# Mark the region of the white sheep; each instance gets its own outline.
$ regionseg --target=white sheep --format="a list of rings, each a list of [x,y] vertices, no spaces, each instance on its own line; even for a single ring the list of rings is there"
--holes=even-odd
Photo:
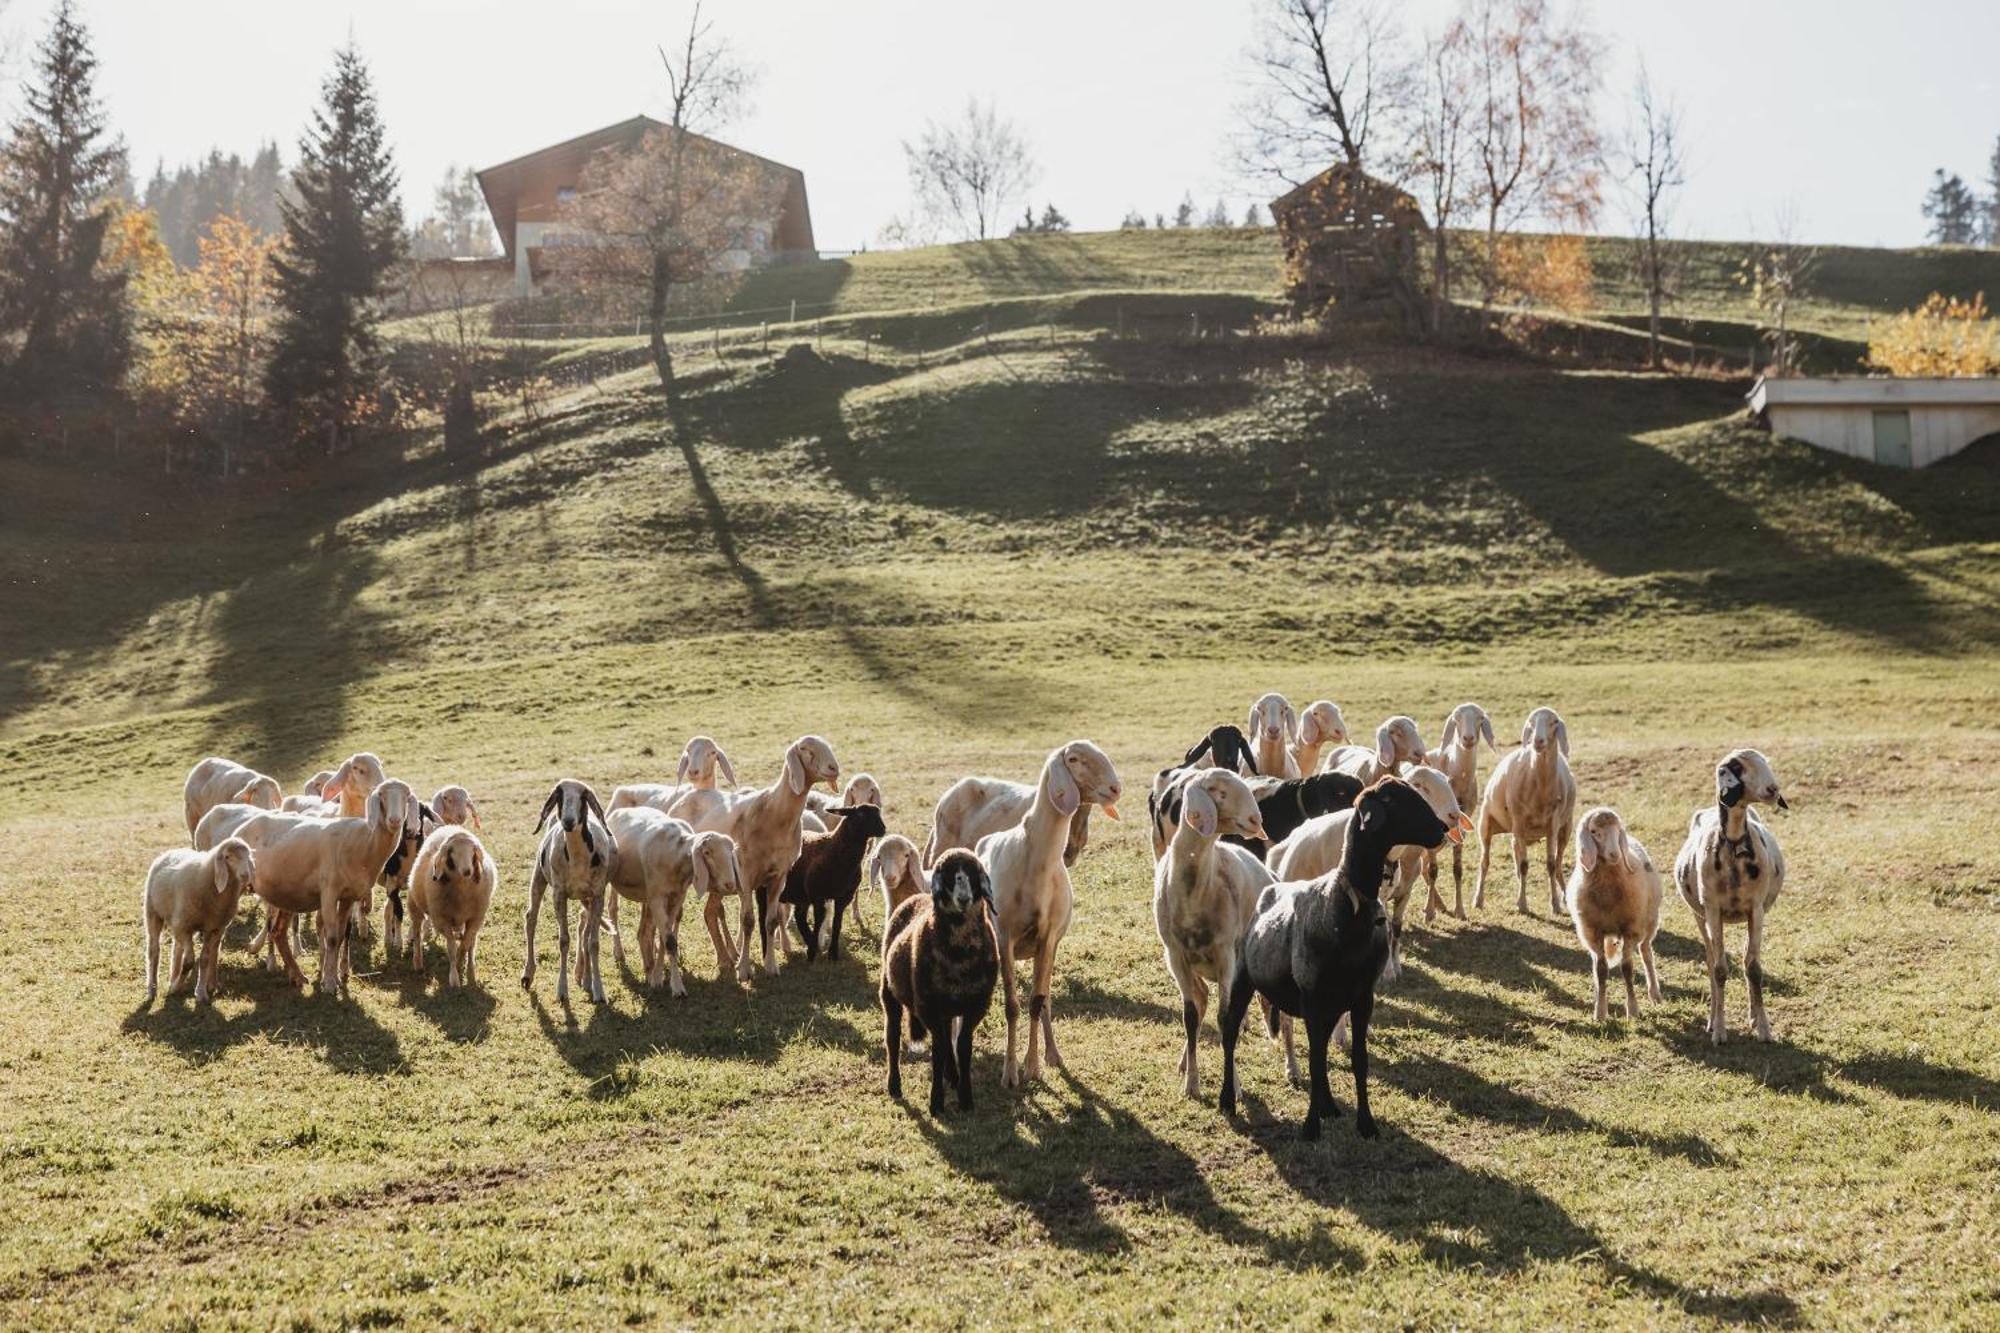
[[[649,806],[693,823],[725,803],[728,795],[717,790],[717,777],[719,772],[733,788],[738,783],[731,762],[716,742],[707,736],[695,735],[687,741],[678,761],[675,779],[670,783],[637,783],[616,787],[606,808],[611,811],[638,806]]]
[[[438,789],[428,803],[438,821],[448,825],[467,826],[483,831],[483,826],[477,806],[468,790],[463,785],[451,784]]]
[[[1296,776],[1304,776],[1318,772],[1323,748],[1328,745],[1345,745],[1349,738],[1343,714],[1334,702],[1322,699],[1309,704],[1299,715],[1295,737],[1289,750]]]
[[[869,867],[869,883],[882,892],[885,920],[907,899],[930,891],[920,851],[912,840],[902,834],[890,834],[879,840]]]
[[[1374,747],[1350,744],[1338,746],[1328,752],[1322,762],[1320,771],[1349,773],[1368,787],[1384,776],[1394,776],[1402,765],[1426,763],[1427,752],[1416,722],[1406,714],[1387,718],[1376,730]]]
[[[1718,1045],[1727,1038],[1723,1004],[1728,962],[1722,932],[1725,924],[1740,922],[1748,927],[1744,963],[1753,1028],[1759,1040],[1770,1041],[1771,1032],[1763,1001],[1762,936],[1766,916],[1782,890],[1787,866],[1777,839],[1749,807],[1764,802],[1784,811],[1790,808],[1767,758],[1755,749],[1739,749],[1726,756],[1716,768],[1717,805],[1696,812],[1674,866],[1677,886],[1694,915],[1698,937],[1703,945],[1712,994],[1708,1035]]]
[[[1591,957],[1595,1019],[1601,1023],[1609,1018],[1606,990],[1609,960],[1616,956],[1626,988],[1626,1018],[1638,1016],[1633,959],[1635,952],[1643,956],[1650,998],[1657,1003],[1663,998],[1652,944],[1659,928],[1663,894],[1661,876],[1644,846],[1628,832],[1618,814],[1607,806],[1586,811],[1575,828],[1577,864],[1570,877],[1568,893],[1571,916],[1580,942]]]
[[[448,961],[447,985],[476,984],[475,952],[477,939],[498,884],[497,867],[476,835],[463,826],[442,823],[426,838],[416,854],[409,884],[410,962],[415,969],[422,970],[423,928],[427,920],[446,945]]]
[[[1489,750],[1497,753],[1497,746],[1489,714],[1477,703],[1465,702],[1453,709],[1444,722],[1438,749],[1430,754],[1429,763],[1447,776],[1461,810],[1476,809],[1479,794],[1477,744],[1483,738]],[[1426,851],[1423,870],[1427,884],[1426,923],[1431,922],[1444,903],[1437,889],[1440,851]],[[1451,914],[1464,921],[1462,870],[1463,851],[1461,842],[1453,842],[1452,852],[1455,898]]]
[[[935,867],[947,851],[958,849],[972,850],[983,837],[1020,825],[1035,800],[1038,785],[982,776],[967,776],[952,784],[939,798],[934,809],[932,827],[924,848],[925,864]],[[1065,867],[1074,866],[1087,845],[1091,804],[1081,804],[1069,822],[1062,859]],[[1119,816],[1115,805],[1104,808],[1107,816],[1115,821]]]
[[[1082,805],[1099,804],[1111,814],[1122,789],[1115,769],[1102,750],[1087,740],[1075,740],[1053,750],[1045,761],[1028,812],[1019,824],[981,838],[974,852],[990,873],[995,899],[1008,1037],[1002,1084],[1012,1087],[1022,1083],[1022,1068],[1015,1059],[1019,1004],[1014,964],[1017,953],[1033,961],[1025,1075],[1029,1080],[1040,1077],[1042,1043],[1051,1067],[1064,1067],[1054,1036],[1049,1001],[1055,952],[1073,916],[1073,888],[1063,857],[1070,821]]]
[[[161,930],[170,931],[174,941],[168,988],[170,994],[181,985],[191,957],[194,937],[201,935],[201,954],[195,970],[194,997],[198,1003],[209,1003],[216,988],[219,951],[225,933],[234,918],[240,894],[255,888],[255,859],[248,842],[230,836],[208,851],[176,849],[162,853],[150,866],[142,893],[142,915],[146,936],[147,1004],[157,997]]]
[[[368,796],[387,779],[382,761],[371,752],[357,752],[341,764],[323,786],[320,793],[321,799],[336,802],[342,817],[361,817]]]
[[[617,849],[609,908],[616,962],[623,964],[622,934],[618,927],[618,903],[621,896],[640,904],[639,943],[646,984],[655,991],[665,984],[676,998],[686,996],[677,937],[690,889],[705,901],[710,897],[735,893],[746,913],[753,909],[748,889],[742,882],[733,842],[722,832],[696,833],[686,822],[649,807],[633,807],[609,812],[606,820]],[[727,956],[718,945],[718,962]]]
[[[202,817],[210,810],[224,803],[242,804],[268,810],[277,809],[284,798],[276,780],[229,759],[209,756],[190,769],[184,784],[184,814],[188,834],[192,837]]]
[[[1482,856],[1474,894],[1474,908],[1483,908],[1493,839],[1499,833],[1511,834],[1518,889],[1517,910],[1527,912],[1528,847],[1535,842],[1544,841],[1552,912],[1562,913],[1563,858],[1575,815],[1577,786],[1566,759],[1570,751],[1566,723],[1552,708],[1538,707],[1525,719],[1520,747],[1503,756],[1486,784],[1477,819]]]
[[[322,802],[321,791],[333,775],[334,770],[322,769],[315,773],[303,783],[298,793],[284,798],[279,808],[285,812],[306,813],[319,813],[318,806],[326,805],[330,815],[334,802]]]
[[[1249,710],[1246,726],[1247,737],[1253,747],[1258,776],[1295,779],[1301,775],[1290,749],[1296,738],[1299,723],[1296,711],[1281,693],[1268,692],[1254,701]]]
[[[607,886],[615,871],[616,846],[605,822],[605,814],[594,790],[581,780],[563,779],[555,783],[541,808],[533,831],[542,836],[534,862],[524,923],[526,960],[520,984],[531,990],[538,962],[535,944],[536,928],[544,894],[553,890],[559,935],[557,1000],[568,1002],[570,943],[569,902],[576,901],[582,908],[577,960],[577,980],[590,1000],[601,1005],[606,999],[599,960],[599,933]]]
[[[1243,778],[1220,767],[1196,772],[1180,789],[1180,822],[1155,870],[1154,917],[1169,972],[1181,994],[1185,1041],[1180,1062],[1186,1096],[1198,1099],[1197,1039],[1212,985],[1218,989],[1221,1012],[1228,1012],[1228,986],[1241,936],[1255,915],[1258,897],[1273,876],[1248,850],[1216,840],[1226,834],[1262,840],[1265,834],[1257,802]]]
[[[235,831],[255,852],[257,871],[254,888],[269,908],[269,933],[294,984],[305,982],[293,956],[286,927],[289,915],[318,911],[320,946],[320,990],[344,995],[351,972],[349,942],[353,932],[351,912],[366,902],[382,868],[400,840],[406,823],[418,818],[418,803],[406,783],[387,779],[366,798],[362,816],[327,819],[287,812],[259,812]]]

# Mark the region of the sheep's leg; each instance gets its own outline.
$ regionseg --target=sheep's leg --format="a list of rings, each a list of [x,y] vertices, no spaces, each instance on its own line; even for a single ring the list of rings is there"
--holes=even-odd
[[[1364,992],[1356,1001],[1351,1014],[1353,1035],[1351,1057],[1357,1107],[1357,1132],[1363,1138],[1376,1138],[1379,1132],[1371,1112],[1368,1090],[1369,1061],[1367,1040],[1374,999],[1372,992]]]
[[[446,933],[445,941],[448,961],[447,986],[457,989],[461,984],[461,941],[455,933]]]
[[[968,1019],[961,1017],[958,1022],[955,1059],[959,1109],[969,1111],[973,1109],[972,1072],[972,1043],[975,1024]],[[944,1037],[940,1035],[938,1040],[943,1041]]]
[[[669,989],[673,996],[683,998],[687,995],[678,943],[679,922],[668,918],[662,925],[663,936],[662,943],[668,962]]]
[[[1705,906],[1706,919],[1706,961],[1709,974],[1711,1001],[1708,1034],[1712,1043],[1721,1045],[1726,1039],[1726,1023],[1724,1015],[1724,992],[1727,974],[1727,966],[1719,907],[1711,902]]]
[[[170,995],[176,993],[182,985],[190,952],[190,936],[176,928],[174,932],[168,983],[167,990]]]
[[[531,987],[535,976],[537,959],[535,940],[537,922],[547,884],[538,855],[531,879],[529,903],[525,913],[525,961],[520,983],[524,989]],[[416,932],[420,940],[420,932]]]
[[[1452,863],[1454,883],[1454,905],[1453,914],[1461,921],[1466,919],[1463,891],[1463,850],[1461,842],[1452,843]]]
[[[602,903],[586,900],[583,904],[586,914],[580,925],[578,948],[579,985],[584,987],[586,995],[593,1003],[604,1004],[607,998],[601,979],[600,950],[600,927]]]
[[[1349,1022],[1349,1015],[1343,1011],[1334,1022],[1332,1032],[1332,1041],[1343,1049],[1347,1049],[1350,1045]]]
[[[655,976],[656,942],[655,937],[656,929],[652,904],[649,900],[641,903],[641,914],[637,929],[643,980],[648,989],[657,989],[660,983]],[[612,891],[608,911],[614,950],[614,964],[622,968],[625,964],[622,949],[622,932],[617,925],[618,895]]]
[[[620,967],[625,966],[625,957],[622,944],[622,933],[620,929],[618,918],[621,895],[614,890],[607,889],[609,899],[607,910],[614,952],[614,964]],[[645,952],[645,930],[646,910],[642,904],[641,939],[642,963]],[[646,966],[646,973],[649,985],[651,981],[650,966]]]
[[[570,950],[570,934],[568,916],[568,903],[565,895],[558,891],[554,901],[559,931],[559,944],[557,996],[559,1002],[567,1004],[569,996]]]
[[[462,937],[461,953],[463,981],[468,985],[476,985],[475,949],[478,930],[477,926],[465,928]]]
[[[1552,913],[1559,916],[1566,911],[1561,874],[1565,835],[1562,829],[1551,831],[1545,843],[1545,855],[1550,887]]]
[[[1771,1041],[1771,1032],[1764,1006],[1763,979],[1761,964],[1762,935],[1765,909],[1761,899],[1753,902],[1749,918],[1744,967],[1750,1002],[1750,1015],[1754,1033],[1760,1041]]]
[[[833,905],[829,939],[825,947],[829,961],[837,962],[840,958],[840,947],[843,928],[843,921],[847,905],[845,900],[836,899]]]
[[[793,913],[795,926],[808,962],[817,960],[820,950],[819,926],[824,914],[824,905],[818,902],[798,905]],[[785,924],[781,921],[779,929],[786,932],[787,953],[790,949],[790,935]]]
[[[1333,1023],[1325,1014],[1311,1011],[1306,1015],[1309,1073],[1309,1105],[1306,1119],[1302,1128],[1302,1137],[1309,1141],[1319,1138],[1322,1116],[1338,1116],[1339,1112],[1333,1101],[1328,1080],[1328,1046],[1332,1036]]]
[[[148,907],[144,911],[144,922],[147,936],[146,959],[146,971],[147,1001],[149,1005],[157,998],[160,954],[160,935],[165,921]]]
[[[717,957],[719,977],[726,977],[735,970],[736,960],[735,950],[728,937],[725,916],[720,895],[712,893],[704,897],[702,909],[703,922]]]
[[[1052,938],[1044,943],[1037,955],[1034,971],[1035,982],[1031,1000],[1031,1010],[1038,1011],[1042,1037],[1043,1057],[1051,1069],[1061,1069],[1065,1067],[1053,1032],[1051,995],[1053,960],[1056,945],[1056,940]],[[1032,1064],[1035,1059],[1034,1038],[1030,1033],[1029,1058]],[[1031,1071],[1030,1077],[1039,1077],[1038,1073]]]
[[[421,900],[418,894],[413,893],[409,907],[409,932],[407,952],[408,963],[412,969],[420,973],[422,969],[423,931],[425,916]]]
[[[1198,1034],[1201,1022],[1206,1013],[1208,1000],[1207,987],[1198,976],[1190,976],[1190,984],[1183,989],[1184,1000],[1183,1004],[1184,1044],[1180,1067],[1184,1075],[1184,1094],[1190,1098],[1199,1099],[1199,1081],[1197,1063]],[[1228,1011],[1228,997],[1225,991],[1219,1011],[1219,1018]]]
[[[1634,956],[1637,950],[1637,940],[1629,937],[1623,941],[1620,966],[1626,993],[1626,1016],[1628,1020],[1635,1019],[1638,1013],[1634,974]]]
[[[1486,884],[1490,866],[1493,832],[1486,819],[1482,809],[1479,830],[1481,857],[1475,884],[1474,909],[1483,909],[1485,905]]]
[[[1653,941],[1651,937],[1642,936],[1640,944],[1647,977],[1647,987],[1649,998],[1657,1004],[1663,1000],[1659,970],[1655,957]]]
[[[934,1013],[925,1023],[934,1035],[930,1054],[931,1078],[929,1109],[933,1117],[941,1117],[944,1107],[944,1093],[947,1083],[957,1083],[950,1017],[945,1016],[941,1025],[936,1022]]]
[[[1437,888],[1439,876],[1439,867],[1436,852],[1426,850],[1421,857],[1421,872],[1426,885],[1427,893],[1424,915],[1425,924],[1429,925],[1434,922],[1437,912],[1444,909],[1443,900]]]
[[[778,955],[780,949],[788,957],[790,952],[789,942],[785,935],[789,919],[786,905],[777,899],[783,885],[781,881],[770,885],[760,897],[759,928],[762,945],[764,972],[766,976],[775,977],[779,972]]]
[[[1253,989],[1246,971],[1239,966],[1232,966],[1230,981],[1223,995],[1218,1016],[1222,1043],[1222,1079],[1217,1108],[1226,1115],[1233,1115],[1236,1109],[1237,1089],[1235,1054],[1242,1024],[1247,1012]]]
[[[1017,1028],[1020,1008],[1012,942],[1003,937],[1000,943],[1000,984],[1003,992],[1007,1034],[1006,1056],[1003,1065],[1003,1087],[1018,1087],[1021,1082],[1021,1073],[1016,1061]]]
[[[1521,913],[1525,914],[1530,912],[1527,895],[1528,869],[1528,854],[1527,841],[1518,831],[1510,838],[1517,878],[1517,910]]]
[[[1400,979],[1402,971],[1400,956],[1407,905],[1414,888],[1415,875],[1412,868],[1405,864],[1397,866],[1392,888],[1392,909],[1387,933],[1389,947],[1381,975],[1382,982],[1393,982]]]
[[[1599,1024],[1608,1021],[1608,1006],[1606,994],[1608,967],[1603,951],[1603,945],[1599,943],[1590,949],[1593,982],[1594,1016]]]
[[[1287,1014],[1281,1014],[1279,1021],[1279,1035],[1283,1048],[1287,1080],[1289,1085],[1295,1088],[1303,1085],[1304,1079],[1296,1055],[1293,1018]]]
[[[879,990],[885,1017],[885,1048],[888,1068],[886,1090],[890,1097],[900,1099],[902,1095],[900,1064],[902,1041],[902,1006],[890,991],[886,983]]]
[[[273,947],[278,954],[288,981],[294,987],[304,989],[307,985],[307,980],[297,960],[292,941],[292,933],[289,922],[274,921],[271,927]]]

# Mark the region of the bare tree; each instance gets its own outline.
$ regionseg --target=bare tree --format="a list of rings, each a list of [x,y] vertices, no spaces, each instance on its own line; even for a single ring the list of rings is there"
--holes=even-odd
[[[1246,171],[1296,184],[1338,161],[1358,170],[1378,171],[1375,146],[1395,133],[1397,120],[1407,110],[1414,86],[1412,63],[1393,8],[1381,0],[1263,0],[1258,44],[1251,52],[1259,89],[1245,109],[1238,156]]]
[[[1462,16],[1470,37],[1473,78],[1471,107],[1467,120],[1474,173],[1474,201],[1485,215],[1486,246],[1482,268],[1484,306],[1490,310],[1502,283],[1501,236],[1531,218],[1578,228],[1589,225],[1601,203],[1602,148],[1593,113],[1604,43],[1577,18],[1555,16],[1546,0],[1466,0]]]
[[[1649,306],[1649,366],[1660,365],[1661,307],[1672,296],[1664,243],[1670,233],[1676,193],[1686,181],[1680,108],[1674,100],[1657,95],[1642,60],[1636,87],[1632,121],[1627,131],[1624,154],[1629,164],[1628,184],[1635,220],[1641,228],[1639,266]]]
[[[1753,304],[1763,317],[1762,339],[1768,348],[1770,373],[1782,377],[1793,374],[1800,365],[1802,346],[1789,321],[1795,305],[1808,291],[1819,266],[1819,248],[1803,245],[1799,239],[1799,214],[1796,201],[1788,200],[1778,208],[1773,220],[1773,243],[1742,262],[1736,280],[1748,289]]]
[[[1001,117],[992,103],[969,99],[960,120],[943,124],[928,120],[917,141],[903,143],[911,185],[920,211],[944,228],[967,238],[985,239],[997,233],[1014,200],[1033,183],[1038,170],[1030,149],[1012,122]]]
[[[675,371],[664,331],[671,298],[683,287],[727,280],[767,243],[781,204],[785,182],[772,165],[704,137],[741,111],[752,80],[726,41],[716,36],[696,5],[683,43],[675,50],[659,49],[670,92],[668,124],[646,133],[635,147],[603,149],[587,164],[562,216],[579,243],[555,248],[557,261],[569,276],[589,283],[639,288],[646,293],[650,350],[661,386],[671,399],[675,391]]]
[[[1421,66],[1419,92],[1412,115],[1409,174],[1432,218],[1432,329],[1443,330],[1450,305],[1451,268],[1448,231],[1466,206],[1471,169],[1467,121],[1473,102],[1472,33],[1460,18],[1450,23],[1442,33],[1425,38]]]

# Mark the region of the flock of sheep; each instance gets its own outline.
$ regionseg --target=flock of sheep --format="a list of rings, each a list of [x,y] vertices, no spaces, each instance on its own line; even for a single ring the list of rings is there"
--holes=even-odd
[[[1280,694],[1253,703],[1246,727],[1220,725],[1154,778],[1146,797],[1154,858],[1154,914],[1168,969],[1183,998],[1185,1092],[1198,1097],[1197,1034],[1214,988],[1225,1057],[1219,1106],[1234,1111],[1237,1037],[1254,1000],[1298,1083],[1292,1021],[1307,1027],[1310,1138],[1336,1109],[1327,1079],[1328,1044],[1344,1039],[1352,1056],[1358,1132],[1370,1137],[1367,1037],[1377,983],[1399,977],[1406,905],[1419,878],[1427,883],[1426,921],[1442,909],[1464,918],[1462,838],[1476,831],[1481,852],[1472,905],[1482,907],[1494,838],[1511,837],[1520,911],[1528,910],[1529,847],[1542,843],[1553,911],[1568,911],[1591,962],[1596,1018],[1606,1019],[1609,967],[1620,967],[1627,1017],[1636,1015],[1635,955],[1643,958],[1650,998],[1662,998],[1653,947],[1664,899],[1660,868],[1607,806],[1578,815],[1567,726],[1552,708],[1536,708],[1481,788],[1478,746],[1499,752],[1489,715],[1472,702],[1451,711],[1433,752],[1409,716],[1387,718],[1369,745],[1350,744],[1341,710],[1323,700],[1298,713]],[[885,829],[881,787],[865,773],[845,785],[830,744],[810,734],[792,742],[769,786],[739,787],[728,756],[707,736],[688,740],[673,782],[617,787],[607,809],[587,782],[559,780],[541,805],[526,914],[525,987],[534,983],[540,910],[552,895],[558,934],[557,996],[566,1001],[572,976],[594,1002],[606,999],[598,955],[601,923],[623,962],[619,902],[634,902],[645,984],[685,995],[678,938],[688,893],[696,895],[723,974],[750,982],[754,936],[765,975],[775,975],[795,929],[808,957],[835,956],[865,870],[884,896],[882,1002],[890,1094],[901,1096],[901,1056],[929,1040],[934,1114],[950,1086],[971,1107],[971,1039],[999,987],[1007,1021],[1002,1083],[1010,1088],[1062,1064],[1049,998],[1058,949],[1073,916],[1070,868],[1087,847],[1092,806],[1116,820],[1123,787],[1110,758],[1086,739],[1056,747],[1032,783],[967,776],[939,797],[925,847]],[[427,931],[444,943],[450,985],[477,983],[476,946],[499,879],[472,796],[454,784],[422,802],[371,753],[358,753],[286,798],[275,780],[228,759],[206,758],[187,775],[184,812],[193,847],[160,854],[143,888],[148,1001],[157,995],[161,934],[173,936],[170,992],[193,970],[197,1001],[212,997],[221,941],[246,891],[265,902],[265,927],[250,947],[303,986],[294,948],[315,915],[321,990],[345,993],[351,940],[370,925],[374,893],[384,891],[383,944],[421,969]],[[1755,1034],[1769,1040],[1760,968],[1764,917],[1784,885],[1785,859],[1753,804],[1787,805],[1767,759],[1742,748],[1716,766],[1716,805],[1695,812],[1673,871],[1707,955],[1711,1041],[1725,1039],[1723,926],[1747,925],[1744,970]],[[1025,1059],[1019,1053],[1018,960],[1031,963]],[[1455,900],[1448,910],[1437,885],[1444,846],[1450,844]],[[725,905],[739,905],[734,938]],[[1562,871],[1573,838],[1576,868]]]

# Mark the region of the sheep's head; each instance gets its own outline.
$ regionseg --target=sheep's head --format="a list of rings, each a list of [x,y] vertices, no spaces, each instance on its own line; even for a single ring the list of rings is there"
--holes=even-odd
[[[1397,715],[1387,719],[1377,728],[1375,738],[1375,760],[1378,767],[1392,770],[1396,765],[1404,763],[1423,764],[1428,756],[1416,722],[1408,715]]]
[[[1116,803],[1123,790],[1118,775],[1110,760],[1099,747],[1087,740],[1075,740],[1053,751],[1045,763],[1042,785],[1057,812],[1064,815],[1073,814],[1082,802],[1101,805],[1107,818],[1119,819]]]
[[[1469,749],[1475,748],[1482,736],[1490,750],[1498,750],[1490,716],[1479,704],[1465,701],[1453,709],[1444,723],[1440,744],[1445,748],[1457,746]]]
[[[1253,744],[1286,742],[1292,739],[1297,729],[1297,713],[1280,693],[1270,692],[1261,696],[1251,705],[1246,729]]]
[[[407,783],[393,779],[382,782],[373,789],[366,802],[366,817],[371,827],[379,829],[393,829],[399,834],[417,819],[419,810],[418,803]]]
[[[1341,710],[1331,700],[1318,700],[1308,705],[1299,718],[1297,728],[1297,743],[1303,747],[1327,744],[1347,744],[1348,733]]]
[[[1402,772],[1402,779],[1421,796],[1447,828],[1446,836],[1454,843],[1459,843],[1473,825],[1460,806],[1447,776],[1438,769],[1425,765],[1409,765]]]
[[[892,909],[908,896],[912,885],[922,886],[921,856],[913,841],[899,834],[883,837],[870,866],[871,885],[887,891]]]
[[[1716,778],[1719,801],[1727,807],[1742,802],[1773,804],[1780,810],[1789,810],[1789,803],[1783,795],[1774,772],[1765,756],[1757,750],[1746,748],[1731,752],[1717,767]]]
[[[385,770],[379,758],[370,752],[358,752],[342,763],[319,791],[322,799],[339,801],[350,789],[364,799],[385,781]]]
[[[1356,799],[1353,829],[1378,839],[1386,846],[1415,846],[1435,849],[1458,832],[1438,816],[1432,806],[1410,783],[1395,777],[1382,777]]]
[[[1182,818],[1199,836],[1211,839],[1224,834],[1261,840],[1267,837],[1255,795],[1241,777],[1221,767],[1210,767],[1194,778],[1184,787]]]
[[[446,824],[483,828],[476,805],[465,787],[454,784],[439,789],[429,803],[437,821]]]
[[[698,896],[720,895],[725,896],[741,894],[741,878],[735,843],[728,835],[717,831],[707,831],[695,835],[690,845],[690,859],[692,870],[692,890]]]
[[[688,739],[677,766],[676,783],[690,783],[697,788],[714,789],[718,769],[732,787],[736,785],[736,778],[730,761],[715,741],[706,736],[697,735]]]
[[[969,913],[982,901],[991,909],[993,898],[990,877],[984,864],[971,852],[959,849],[947,853],[932,870],[930,886],[934,910],[941,914],[959,916]]]
[[[315,797],[322,796],[324,787],[334,775],[334,770],[319,770],[303,784],[302,791]]]
[[[1544,706],[1531,711],[1524,723],[1522,733],[1522,745],[1537,754],[1545,753],[1553,744],[1565,758],[1570,752],[1566,723],[1554,709]]]
[[[282,802],[282,793],[277,782],[268,776],[258,775],[249,781],[230,798],[233,803],[246,804],[269,810],[276,810]]]
[[[1635,872],[1642,868],[1642,860],[1633,846],[1620,816],[1610,807],[1597,807],[1586,812],[1579,821],[1576,830],[1577,863],[1584,872],[1591,872],[1601,860],[1609,862],[1622,862],[1626,869]]]
[[[842,803],[846,806],[866,805],[879,807],[884,804],[883,794],[877,780],[865,772],[855,776],[847,785],[842,796]]]
[[[601,825],[606,817],[594,791],[588,784],[576,779],[562,779],[553,786],[540,812],[534,831],[539,833],[552,815],[556,817],[565,833],[579,835],[587,849],[591,850],[595,861],[597,853],[588,822],[593,814]]]
[[[469,833],[457,833],[446,838],[434,860],[433,877],[436,882],[445,883],[455,879],[462,883],[475,883],[483,878],[485,867],[485,851],[479,841]]]
[[[829,743],[819,736],[807,735],[795,740],[787,749],[784,761],[784,780],[793,795],[802,796],[813,786],[823,781],[831,792],[839,793],[839,766]]]
[[[864,840],[882,837],[887,833],[880,805],[865,804],[861,805],[845,805],[833,808],[830,813],[840,817],[842,821],[840,832],[844,834],[851,824]]]
[[[230,837],[217,844],[212,857],[212,870],[217,893],[221,895],[239,894],[254,890],[254,854],[248,843],[238,837]]]

